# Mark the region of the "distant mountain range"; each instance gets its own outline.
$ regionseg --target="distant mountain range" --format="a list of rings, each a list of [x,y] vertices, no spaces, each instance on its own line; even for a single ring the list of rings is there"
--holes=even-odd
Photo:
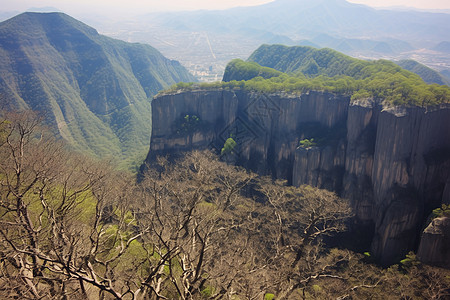
[[[354,57],[365,59],[387,59],[392,60],[413,59],[441,71],[450,69],[450,59],[446,42],[450,28],[450,14],[439,12],[432,13],[423,11],[376,9],[363,5],[351,3],[344,0],[277,0],[263,5],[212,11],[159,12],[135,17],[125,22],[104,21],[100,18],[93,20],[103,32],[120,39],[150,43],[167,56],[179,60],[191,70],[200,76],[210,73],[201,78],[206,80],[219,78],[228,62],[235,58],[245,59],[262,44],[276,44],[310,46],[319,48],[328,47]]]
[[[231,32],[238,33],[250,29],[266,31],[278,35],[284,35],[294,40],[312,38],[325,33],[330,36],[344,38],[370,39],[375,40],[396,39],[413,43],[418,46],[428,43],[441,42],[450,32],[450,14],[413,11],[401,11],[379,10],[363,5],[350,3],[344,0],[278,0],[264,5],[252,7],[243,7],[220,11],[204,11],[160,13],[151,15],[152,23],[163,25],[168,28],[191,31],[205,30],[218,33]]]
[[[450,54],[450,41],[444,41],[433,47],[433,50],[443,52]]]
[[[73,148],[93,154],[99,157],[112,157],[119,161],[136,159],[137,155],[145,155],[149,145],[151,129],[151,99],[158,91],[180,81],[196,81],[179,62],[165,58],[160,52],[148,45],[127,43],[100,35],[96,30],[62,13],[25,13],[0,23],[0,101],[2,109],[31,109],[43,113],[56,134],[66,140]]]

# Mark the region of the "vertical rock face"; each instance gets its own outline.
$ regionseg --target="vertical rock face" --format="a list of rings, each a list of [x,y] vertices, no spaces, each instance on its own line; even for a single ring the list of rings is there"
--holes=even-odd
[[[156,156],[179,151],[186,151],[195,148],[206,148],[221,134],[222,128],[226,128],[235,120],[238,107],[238,101],[236,96],[233,92],[227,91],[201,91],[203,92],[182,93],[174,94],[155,98],[152,103],[152,135],[149,155],[147,160],[151,161]],[[201,123],[197,128],[188,132],[180,131],[185,116],[194,116],[198,117]]]
[[[153,129],[150,151],[147,159],[150,163],[157,155],[200,148],[213,148],[219,152],[227,139],[231,137],[237,142],[232,152],[233,161],[259,173],[286,179],[294,185],[308,184],[335,191],[352,202],[358,223],[373,227],[372,253],[384,264],[393,263],[418,246],[420,233],[428,214],[442,203],[450,203],[450,115],[450,105],[443,105],[430,109],[416,107],[385,109],[377,103],[369,100],[351,104],[348,97],[316,92],[311,92],[297,96],[281,94],[264,94],[234,90],[184,92],[156,97],[153,102]],[[196,116],[200,125],[191,127],[183,123],[187,116]],[[299,147],[299,141],[306,139],[313,141],[310,145]],[[183,132],[183,126],[191,129]]]
[[[419,259],[426,263],[431,263],[443,267],[450,267],[450,218],[447,217],[435,218],[424,231],[422,237],[418,251],[418,255]]]
[[[195,91],[172,94],[156,97],[152,103],[153,128],[149,155],[146,161],[152,161],[157,155],[189,150],[195,148],[213,148],[220,151],[227,139],[231,137],[238,143],[233,151],[234,159],[240,164],[262,174],[271,174],[276,177],[292,180],[292,169],[295,150],[304,131],[311,131],[311,127],[330,128],[345,121],[349,101],[349,97],[337,97],[332,94],[313,92],[296,97],[280,94],[271,94],[251,93],[240,91],[215,90],[211,91]],[[201,125],[188,132],[180,130],[186,116],[197,116]]]
[[[430,111],[423,108],[416,108],[399,109],[381,112],[378,119],[372,178],[374,193],[374,219],[376,223],[376,233],[372,248],[387,263],[398,258],[398,252],[403,253],[413,248],[417,242],[413,237],[421,228],[422,220],[427,217],[424,213],[433,207],[437,207],[445,200],[442,198],[445,185],[450,175],[450,123],[448,122],[450,115],[450,107],[444,107]]]

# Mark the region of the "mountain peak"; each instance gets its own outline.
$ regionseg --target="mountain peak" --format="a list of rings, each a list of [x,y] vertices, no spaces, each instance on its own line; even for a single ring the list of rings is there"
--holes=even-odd
[[[73,29],[79,30],[88,35],[98,35],[98,32],[93,28],[75,19],[64,13],[60,12],[24,12],[0,24],[0,29],[4,27],[8,27],[8,30],[11,30],[10,25],[18,31],[29,30],[30,26],[37,26],[47,32],[57,32],[66,31],[72,28]]]
[[[328,5],[351,6],[360,6],[362,5],[358,4],[351,3],[345,0],[278,0],[269,3],[265,5],[273,5],[279,7],[283,7],[287,9],[293,7],[301,9],[306,9],[312,7],[314,7],[325,4]]]

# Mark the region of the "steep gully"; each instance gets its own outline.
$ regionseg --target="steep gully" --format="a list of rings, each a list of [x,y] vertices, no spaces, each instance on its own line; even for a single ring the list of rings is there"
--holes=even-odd
[[[423,261],[450,267],[448,226],[435,230],[428,229],[422,234],[431,210],[445,203],[450,203],[450,104],[430,108],[410,107],[384,108],[379,103],[369,100],[351,103],[349,97],[319,92],[311,92],[296,96],[279,93],[275,94],[225,90],[201,90],[169,94],[156,97],[152,104],[153,127],[150,150],[146,162],[151,162],[158,155],[205,148],[221,149],[228,138],[232,137],[237,143],[226,159],[244,166],[258,173],[286,179],[293,185],[307,184],[336,191],[340,196],[349,199],[354,209],[358,226],[368,228],[372,235],[371,252],[384,266],[393,263],[404,257],[408,251],[419,249],[419,256]],[[199,117],[197,124],[183,124],[186,115]],[[299,147],[299,140],[314,139],[310,147]],[[190,130],[180,132],[180,126]]]

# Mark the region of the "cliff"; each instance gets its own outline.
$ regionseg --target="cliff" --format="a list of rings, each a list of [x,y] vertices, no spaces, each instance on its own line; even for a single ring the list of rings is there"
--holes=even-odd
[[[435,218],[424,231],[422,237],[418,252],[419,259],[427,263],[431,263],[441,267],[445,267],[450,268],[450,218],[447,217]]]
[[[337,97],[332,94],[313,92],[296,97],[280,94],[249,93],[249,92],[225,90],[215,90],[213,91],[195,91],[184,93],[177,93],[154,98],[152,105],[153,128],[149,155],[147,160],[151,161],[157,155],[197,148],[213,148],[220,151],[227,139],[231,137],[238,143],[233,151],[234,160],[239,163],[261,174],[272,174],[278,178],[286,178],[292,182],[292,165],[294,154],[300,138],[309,132],[316,129],[331,128],[346,119],[349,97]],[[200,125],[190,132],[179,132],[183,124],[185,116],[195,116],[199,118]]]
[[[400,260],[408,251],[417,248],[424,223],[432,209],[449,202],[450,156],[450,105],[444,105],[427,109],[417,107],[386,109],[376,102],[367,100],[351,104],[349,97],[327,93],[311,92],[296,96],[279,93],[273,94],[216,89],[218,90],[181,92],[156,97],[152,104],[153,126],[150,151],[146,161],[151,162],[157,155],[180,152],[196,148],[214,148],[219,153],[228,137],[236,141],[236,145],[226,157],[231,160],[261,174],[269,174],[276,178],[286,178],[292,185],[308,184],[335,191],[341,196],[349,199],[354,207],[358,226],[365,226],[373,231],[371,251],[384,265]],[[299,142],[306,139],[312,141],[311,145],[299,147]]]

